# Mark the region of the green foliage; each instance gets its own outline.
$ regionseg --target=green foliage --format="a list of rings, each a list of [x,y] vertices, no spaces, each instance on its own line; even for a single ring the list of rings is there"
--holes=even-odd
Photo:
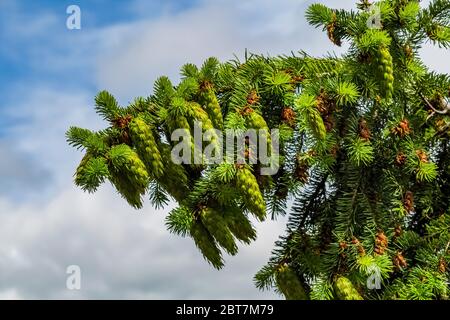
[[[343,106],[351,104],[356,102],[359,97],[359,93],[357,88],[355,84],[342,81],[344,82],[339,82],[336,92],[336,101],[339,106]]]
[[[93,132],[89,130],[76,127],[71,127],[67,132],[66,136],[69,144],[70,145],[78,149],[85,149],[92,154],[99,155],[104,154],[107,150],[107,146],[103,140],[101,134]]]
[[[389,47],[392,40],[387,32],[383,30],[373,29],[368,29],[361,37],[361,38],[357,40],[357,44],[362,53],[376,53],[380,47]]]
[[[85,191],[91,193],[96,191],[98,187],[102,184],[109,175],[106,159],[102,158],[97,158],[93,157],[89,154],[86,154],[82,160],[76,171],[75,178],[75,184],[80,187]]]
[[[332,286],[327,280],[322,278],[315,281],[312,286],[311,289],[310,299],[313,300],[332,300],[333,298],[333,291]]]
[[[183,237],[189,234],[194,221],[192,212],[186,207],[180,207],[171,211],[166,218],[166,225],[168,230],[174,233]]]
[[[111,122],[113,121],[122,114],[122,110],[119,106],[116,100],[109,92],[105,91],[101,91],[95,98],[95,102],[96,106],[95,109],[97,113],[103,117],[103,119]]]
[[[360,138],[350,142],[348,148],[348,152],[351,163],[357,166],[364,165],[369,165],[373,160],[373,149],[370,143]]]
[[[299,52],[288,56],[268,57],[246,53],[242,62],[238,59],[222,63],[210,57],[200,67],[187,63],[181,69],[181,81],[175,85],[165,76],[155,81],[153,95],[136,99],[126,107],[121,107],[110,93],[102,90],[95,99],[97,113],[108,122],[108,127],[97,132],[72,126],[67,133],[68,144],[86,152],[75,172],[75,184],[87,192],[93,192],[108,179],[131,207],[142,208],[144,195],[158,208],[178,204],[166,217],[167,230],[177,235],[191,238],[207,262],[217,269],[224,267],[224,254],[235,255],[238,251],[237,241],[248,245],[258,236],[249,216],[263,222],[270,212],[273,217],[288,214],[287,230],[276,243],[270,259],[254,277],[255,285],[262,290],[273,289],[288,299],[344,300],[401,299],[448,299],[450,251],[450,122],[448,111],[450,76],[430,71],[420,59],[420,48],[427,41],[445,48],[450,47],[450,1],[434,0],[425,8],[417,1],[384,0],[374,4],[381,12],[381,28],[368,28],[367,22],[371,15],[369,1],[360,1],[357,11],[331,9],[322,4],[312,4],[305,14],[312,26],[323,28],[333,45],[349,44],[349,50],[341,57],[330,55],[318,58]],[[272,163],[279,159],[279,170],[272,176],[262,176],[262,157],[248,144],[244,146],[246,159],[254,159],[254,163],[236,163],[237,149],[229,156],[218,151],[220,163],[211,163],[202,158],[205,149],[194,145],[195,121],[202,121],[204,133],[209,129],[233,129],[238,136],[248,129],[257,129],[265,133]],[[170,153],[178,142],[170,138],[175,129],[185,130],[192,156],[200,156],[201,163],[174,163]],[[381,289],[369,290],[366,282],[376,269],[379,273]],[[273,128],[280,131],[278,154],[271,146],[272,139],[268,134]],[[219,151],[221,135],[213,132],[210,143]]]

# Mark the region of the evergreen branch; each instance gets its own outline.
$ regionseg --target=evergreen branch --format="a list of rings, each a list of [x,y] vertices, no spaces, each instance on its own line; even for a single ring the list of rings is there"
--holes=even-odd
[[[103,117],[103,119],[108,121],[112,123],[121,115],[122,115],[122,111],[118,104],[116,100],[109,92],[105,91],[101,91],[95,98],[95,102],[96,104],[95,109],[97,113]]]

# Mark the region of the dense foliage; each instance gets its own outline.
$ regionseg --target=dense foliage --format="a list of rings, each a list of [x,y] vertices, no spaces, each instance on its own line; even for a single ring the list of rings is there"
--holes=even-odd
[[[211,57],[200,68],[191,64],[183,65],[181,82],[174,86],[166,76],[157,79],[152,96],[137,99],[127,107],[120,107],[112,95],[103,90],[96,98],[96,111],[109,123],[109,127],[99,132],[73,127],[67,133],[69,144],[87,151],[75,173],[75,184],[92,193],[108,179],[125,200],[135,208],[142,208],[142,197],[148,196],[155,207],[163,207],[172,198],[180,205],[168,214],[166,221],[168,229],[175,234],[192,237],[205,259],[218,269],[224,266],[223,253],[234,255],[238,252],[237,241],[249,244],[257,235],[248,215],[262,221],[268,216],[289,215],[287,230],[277,243],[270,261],[255,276],[256,286],[262,289],[275,288],[288,299],[447,299],[449,287],[450,231],[450,76],[430,71],[421,61],[418,51],[426,41],[448,50],[450,43],[450,1],[436,0],[423,9],[417,0],[384,0],[372,5],[367,1],[360,1],[357,11],[333,10],[321,4],[311,5],[305,15],[313,26],[322,27],[334,45],[349,44],[349,51],[343,56],[312,57],[303,52],[287,56],[273,57],[246,54],[244,62],[236,60],[222,63]],[[173,130],[182,128],[189,137],[193,157],[202,153],[194,142],[194,123],[202,121],[204,133],[211,128],[242,130],[252,128],[260,130],[279,129],[279,155],[272,149],[272,158],[280,162],[276,175],[261,175],[262,163],[237,164],[224,154],[222,163],[177,164],[171,161],[171,151],[178,142],[170,140]],[[259,156],[248,143],[244,152],[246,159]],[[372,10],[379,12],[380,25],[371,26]],[[212,134],[211,144],[220,147],[221,136]]]

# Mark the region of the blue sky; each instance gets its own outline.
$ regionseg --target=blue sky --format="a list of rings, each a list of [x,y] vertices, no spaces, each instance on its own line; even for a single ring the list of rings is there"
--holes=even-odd
[[[49,0],[29,1],[0,0],[0,298],[236,298],[280,298],[272,292],[260,292],[252,284],[251,277],[269,258],[273,243],[285,228],[285,220],[257,224],[260,238],[250,246],[243,246],[237,257],[226,257],[227,265],[222,271],[215,271],[205,263],[191,240],[176,237],[165,231],[164,218],[170,208],[155,211],[147,201],[143,210],[137,211],[128,207],[109,185],[105,185],[94,195],[86,194],[72,185],[73,172],[82,155],[66,145],[64,134],[70,124],[100,130],[104,125],[93,111],[93,97],[99,90],[108,89],[123,105],[137,97],[151,94],[153,81],[160,75],[166,75],[177,81],[179,67],[186,62],[200,63],[209,56],[215,56],[223,60],[242,55],[246,48],[253,52],[276,55],[303,49],[313,55],[322,55],[329,51],[339,51],[330,44],[325,34],[307,25],[304,16],[305,8],[314,1],[286,0],[108,1],[104,0],[64,1]],[[448,52],[425,48],[423,54],[426,63],[435,70],[449,73]],[[82,271],[82,291],[70,291],[65,288],[66,266],[78,264]],[[67,30],[66,25],[66,7],[72,3],[81,7],[82,30]],[[354,0],[320,1],[335,8],[351,8]]]
[[[70,71],[76,75],[73,79],[73,85],[79,84],[80,78],[89,81],[88,72],[86,68],[59,69],[47,68],[45,64],[36,66],[33,61],[41,56],[63,55],[73,50],[73,43],[78,40],[77,32],[72,32],[69,36],[65,24],[66,17],[65,12],[67,7],[72,4],[76,4],[82,8],[82,23],[83,29],[88,30],[96,29],[116,24],[131,22],[138,20],[156,18],[163,14],[174,14],[193,7],[197,4],[196,0],[137,1],[133,2],[100,0],[88,1],[52,1],[48,0],[34,1],[15,1],[5,0],[0,3],[0,34],[3,40],[0,50],[0,67],[2,71],[0,75],[0,80],[8,85],[1,88],[2,95],[9,92],[8,87],[24,81],[39,81],[43,79],[56,84],[64,72]]]

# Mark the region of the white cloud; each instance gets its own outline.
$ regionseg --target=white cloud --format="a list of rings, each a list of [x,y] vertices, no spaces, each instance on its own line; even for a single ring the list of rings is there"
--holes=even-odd
[[[271,0],[228,1],[218,0],[214,1],[205,1],[203,5],[174,15],[165,15],[157,19],[145,20],[106,28],[100,32],[102,39],[108,39],[99,51],[96,76],[99,88],[107,88],[120,97],[125,103],[140,95],[151,94],[154,80],[161,75],[167,75],[177,81],[179,69],[186,62],[201,64],[207,57],[214,56],[224,60],[232,58],[234,53],[242,57],[246,48],[251,52],[274,55],[281,54],[288,54],[292,51],[304,50],[312,55],[321,56],[329,52],[342,53],[343,49],[332,45],[325,32],[308,25],[304,16],[305,9],[314,1],[282,0],[275,1]],[[424,52],[425,62],[435,69],[445,67],[445,50],[432,49],[426,48]],[[318,1],[334,8],[354,8],[354,0],[334,1]]]
[[[50,191],[60,190],[61,186],[72,180],[74,168],[81,157],[81,153],[67,145],[65,133],[71,125],[77,125],[95,130],[102,129],[105,125],[94,111],[94,93],[83,90],[63,90],[47,85],[42,85],[33,88],[23,87],[15,87],[15,93],[17,97],[25,97],[13,103],[4,106],[2,110],[2,116],[7,119],[9,123],[14,124],[8,130],[8,136],[3,139],[0,144],[0,151],[8,155],[2,158],[1,163],[6,164],[0,171],[10,171],[5,175],[6,179],[10,175],[17,178],[15,182],[23,184],[28,181],[29,186],[23,186],[34,199],[41,197],[43,191],[38,185],[51,185]],[[5,179],[0,183],[0,189],[10,188]]]
[[[0,292],[0,300],[18,300],[23,298],[18,294],[16,289],[12,288],[13,289],[8,289],[1,291]]]
[[[106,28],[100,32],[99,38],[108,39],[98,53],[97,76],[98,87],[107,88],[127,102],[135,96],[151,94],[154,80],[159,76],[167,75],[176,81],[179,69],[185,63],[190,62],[200,64],[208,57],[215,56],[221,59],[231,59],[235,53],[242,58],[245,48],[252,52],[274,55],[281,54],[288,54],[292,51],[307,50],[310,54],[323,55],[328,51],[339,48],[333,47],[325,35],[307,24],[303,14],[310,1],[285,0],[277,1],[223,1],[205,1],[203,5],[174,15],[165,15],[157,19],[145,20]],[[328,5],[339,4],[342,8],[340,1],[328,1]]]
[[[227,268],[217,272],[205,262],[191,240],[177,237],[168,233],[164,226],[164,211],[153,211],[148,204],[144,210],[138,212],[131,209],[115,194],[111,187],[105,186],[95,196],[86,194],[74,187],[67,187],[50,202],[42,205],[20,205],[1,200],[0,224],[0,290],[26,298],[144,298],[243,298],[267,298],[274,297],[273,293],[261,293],[252,285],[252,275],[265,263],[277,235],[284,226],[284,222],[268,222],[259,226],[260,238],[254,244],[242,248],[239,256],[227,258]],[[66,289],[66,267],[73,264],[81,266],[82,275],[82,291],[70,291]]]

